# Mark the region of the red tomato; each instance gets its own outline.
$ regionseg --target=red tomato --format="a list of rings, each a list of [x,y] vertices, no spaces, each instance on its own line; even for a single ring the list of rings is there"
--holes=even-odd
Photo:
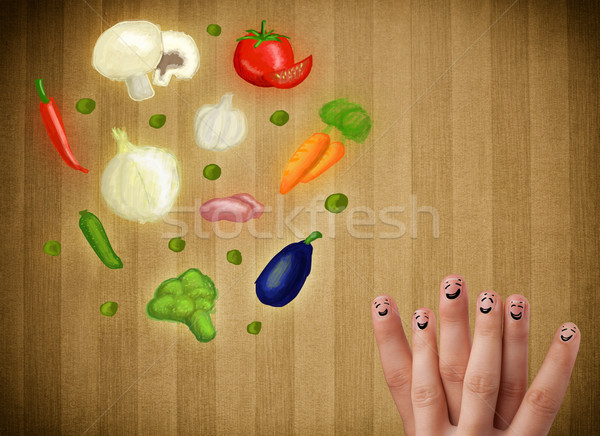
[[[291,67],[269,73],[265,75],[266,80],[274,87],[284,89],[292,88],[296,86],[306,79],[310,72],[312,67],[312,54],[309,57]]]
[[[234,67],[239,76],[253,85],[261,87],[272,87],[272,86],[289,88],[298,84],[308,75],[311,67],[303,68],[303,77],[299,80],[286,80],[285,86],[278,86],[278,80],[269,73],[278,73],[295,68],[293,51],[287,36],[265,31],[265,19],[261,25],[261,32],[253,30],[248,30],[248,34],[240,38],[234,54]]]

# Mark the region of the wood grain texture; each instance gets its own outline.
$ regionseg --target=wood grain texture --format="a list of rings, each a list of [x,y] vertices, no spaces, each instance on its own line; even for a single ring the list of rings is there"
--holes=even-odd
[[[449,1],[191,1],[68,0],[3,2],[0,13],[3,46],[1,99],[3,168],[1,176],[2,300],[0,307],[0,386],[0,434],[247,435],[402,434],[402,424],[384,382],[368,310],[375,295],[393,295],[405,320],[421,305],[437,309],[438,282],[451,271],[468,277],[472,305],[478,292],[491,288],[504,297],[522,292],[532,304],[529,362],[530,381],[540,366],[554,331],[563,321],[574,321],[582,331],[581,350],[567,394],[550,434],[592,435],[600,426],[600,335],[597,331],[600,273],[600,5],[598,1],[453,0]],[[139,103],[129,100],[125,84],[104,79],[90,65],[95,38],[110,26],[125,19],[145,19],[192,35],[200,48],[201,69],[191,82],[173,80],[169,88],[156,88],[155,98]],[[125,127],[133,143],[169,147],[179,158],[184,183],[176,206],[165,222],[140,225],[117,218],[107,207],[99,191],[102,170],[116,152],[110,128]],[[282,196],[277,192],[281,170],[297,146],[323,126],[316,111],[325,102],[342,96],[361,103],[375,119],[371,135],[364,144],[348,143],[346,157],[316,181]],[[239,79],[230,64],[236,38],[262,21],[291,37],[297,59],[313,54],[315,65],[308,80],[294,90],[257,89]],[[143,309],[160,282],[195,266],[213,278],[220,292],[214,319],[219,334],[208,344],[197,343],[185,326],[148,320]],[[264,306],[255,298],[253,282],[275,252],[319,228],[325,236],[314,243],[313,272],[296,301],[281,309]],[[249,136],[240,147],[219,155],[197,148],[191,128],[195,111],[201,104],[216,103],[225,92],[234,92],[234,104],[249,116]],[[59,105],[74,153],[91,172],[86,175],[67,168],[50,144],[40,118],[33,81],[40,76]],[[204,223],[196,212],[202,201],[248,191],[268,207],[263,218],[243,225]],[[111,271],[99,262],[78,230],[78,212],[86,208],[99,216],[126,267]],[[349,210],[336,216],[322,212],[322,201],[336,191],[349,196]],[[86,117],[74,111],[75,102],[84,96],[97,100],[96,110]],[[207,163],[219,163],[224,173],[217,182],[206,182],[201,171]],[[185,233],[187,248],[178,255],[167,250],[167,239]],[[43,243],[53,238],[62,242],[62,255],[53,259],[42,252]],[[102,318],[97,308],[107,299],[120,302],[115,318]],[[285,127],[274,127],[267,119],[278,108],[292,114]],[[159,130],[148,127],[148,118],[157,112],[167,114],[167,124]],[[237,267],[226,262],[226,252],[235,248],[242,250],[244,262]],[[259,336],[247,335],[245,325],[259,319],[264,325]],[[223,26],[221,37],[211,38],[204,29],[213,22]]]

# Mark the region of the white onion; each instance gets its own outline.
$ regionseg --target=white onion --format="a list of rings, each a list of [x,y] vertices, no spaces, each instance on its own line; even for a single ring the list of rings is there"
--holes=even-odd
[[[112,131],[118,146],[118,153],[109,163],[103,173],[101,184],[101,192],[109,207],[119,216],[125,219],[142,223],[155,221],[163,217],[170,211],[178,196],[180,185],[177,161],[174,155],[164,149],[148,146],[139,147],[130,143],[124,130],[114,128]]]

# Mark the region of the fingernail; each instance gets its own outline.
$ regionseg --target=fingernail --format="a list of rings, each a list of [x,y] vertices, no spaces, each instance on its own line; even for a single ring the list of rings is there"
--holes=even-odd
[[[496,306],[497,298],[496,294],[490,291],[487,291],[479,295],[478,302],[479,311],[484,314],[490,313],[495,306]]]
[[[393,308],[390,302],[390,298],[386,296],[379,296],[374,299],[373,304],[374,309],[378,317],[383,318],[387,317],[393,312]]]
[[[568,342],[577,334],[578,330],[578,329],[574,323],[573,323],[568,322],[561,326],[560,331],[560,337],[563,342]]]
[[[429,323],[429,316],[428,311],[420,309],[420,310],[415,311],[413,315],[413,329],[425,330],[427,327]]]
[[[526,309],[527,302],[522,300],[509,300],[509,310],[510,316],[513,320],[518,321],[522,319],[525,313]]]
[[[463,292],[464,287],[465,283],[464,279],[460,276],[456,275],[450,275],[445,278],[442,283],[442,291],[448,300],[454,300],[458,298]]]

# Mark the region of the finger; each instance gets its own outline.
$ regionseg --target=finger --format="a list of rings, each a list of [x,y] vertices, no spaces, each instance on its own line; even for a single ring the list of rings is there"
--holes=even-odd
[[[414,434],[414,422],[412,409],[411,394],[412,354],[402,326],[397,307],[391,297],[383,295],[374,299],[372,306],[372,317],[374,332],[380,355],[384,376],[402,420],[406,434]]]
[[[439,369],[437,349],[435,317],[429,309],[420,309],[413,314],[412,331],[413,359],[412,400],[416,435],[426,435],[442,434],[449,426],[447,407],[445,396],[439,373]]]
[[[495,419],[494,424],[496,428],[506,429],[514,417],[522,401],[527,389],[528,375],[528,346],[529,324],[529,303],[524,296],[516,294],[508,297],[504,307],[504,322],[501,378]]]
[[[467,285],[463,277],[456,275],[449,275],[442,282],[440,288],[440,344],[439,369],[448,405],[448,410],[451,424],[457,425],[460,410],[464,377],[468,362],[471,346],[470,329],[469,325]]]
[[[538,374],[531,385],[514,419],[509,428],[516,434],[529,434],[542,435],[547,434],[564,397],[579,348],[581,335],[578,328],[572,323],[565,323],[557,331],[546,357]]]
[[[482,434],[493,425],[494,415],[500,380],[502,344],[502,304],[498,295],[491,291],[487,291],[479,295],[477,302],[476,322],[472,347],[464,381],[461,410],[469,413],[462,413],[459,420],[457,434]]]

